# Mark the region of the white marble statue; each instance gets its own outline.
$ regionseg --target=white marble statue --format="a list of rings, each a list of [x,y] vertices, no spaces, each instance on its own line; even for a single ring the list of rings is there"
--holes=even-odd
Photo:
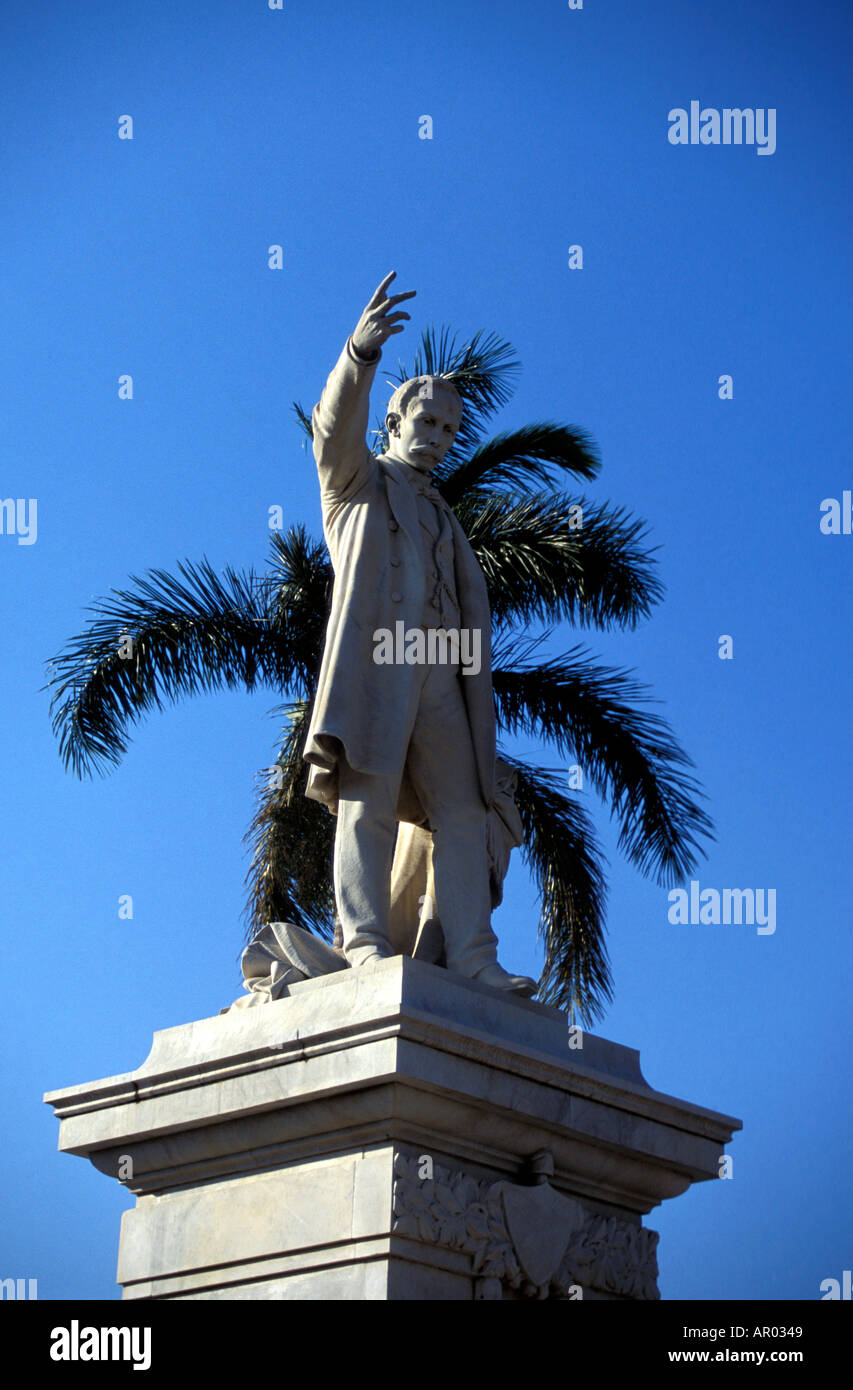
[[[334,863],[334,886],[345,961],[355,967],[402,949],[392,930],[391,882],[398,823],[421,828],[431,838],[431,890],[442,933],[446,968],[497,988],[531,996],[537,987],[531,979],[507,973],[497,962],[497,941],[490,922],[493,899],[486,828],[498,808],[488,597],[484,576],[459,522],[430,481],[430,472],[443,460],[460,426],[463,404],[451,382],[430,376],[407,381],[394,392],[387,411],[388,453],[374,456],[366,442],[370,390],[386,339],[403,331],[408,314],[397,307],[415,293],[388,294],[393,272],[381,282],[350,336],[313,413],[313,441],[320,482],[324,530],[336,578],[313,716],[304,755],[311,766],[307,794],[337,814]],[[396,879],[412,883],[400,862],[400,848],[411,851],[411,832],[401,830]],[[441,639],[441,634],[458,634],[455,644]]]

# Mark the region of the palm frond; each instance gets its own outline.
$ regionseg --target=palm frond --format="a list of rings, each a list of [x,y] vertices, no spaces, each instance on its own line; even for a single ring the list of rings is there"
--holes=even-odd
[[[272,628],[266,602],[266,586],[250,571],[238,572],[229,567],[219,576],[205,559],[200,564],[178,563],[179,577],[161,570],[150,570],[145,578],[131,576],[132,590],[114,590],[87,610],[96,616],[48,666],[53,722],[64,764],[82,777],[117,765],[129,744],[128,729],[146,713],[183,697],[220,688],[253,690],[260,683],[282,692],[299,673],[286,635]]]
[[[484,499],[480,494],[463,499],[455,510],[486,577],[493,620],[498,624],[569,621],[579,626],[634,628],[661,598],[664,588],[654,572],[653,552],[645,546],[645,524],[618,507],[563,495],[523,497],[496,495]]]
[[[631,672],[595,665],[580,647],[554,659],[533,663],[527,659],[544,639],[533,639],[520,652],[517,638],[512,639],[515,660],[504,664],[509,651],[499,643],[493,669],[493,683],[500,726],[509,733],[531,735],[548,741],[568,760],[578,764],[596,791],[609,802],[611,814],[620,824],[619,847],[641,872],[665,887],[684,880],[695,869],[703,838],[712,839],[713,823],[697,802],[703,794],[694,780],[682,770],[694,764],[678,745],[668,725],[661,717],[635,709],[628,701],[649,701],[648,688],[631,679]]]
[[[552,486],[555,472],[570,473],[585,480],[597,477],[601,464],[597,447],[589,435],[577,427],[543,421],[500,434],[481,443],[465,458],[447,456],[435,474],[436,482],[450,506],[474,490],[510,489],[530,493],[532,484],[538,489]]]
[[[307,444],[308,441],[313,440],[313,430],[312,417],[307,413],[299,402],[293,401],[292,408],[298,423],[305,436],[303,443]]]
[[[252,859],[246,878],[249,893],[244,914],[248,924],[247,939],[260,927],[274,921],[289,921],[330,941],[334,924],[334,896],[332,882],[332,860],[335,820],[324,806],[304,796],[309,768],[301,759],[311,715],[312,701],[303,698],[275,712],[285,715],[284,739],[275,765],[258,775],[256,811],[245,839],[252,847]]]
[[[285,532],[273,532],[270,541],[270,559],[265,579],[269,617],[274,629],[286,635],[293,666],[290,684],[295,692],[303,696],[313,692],[324,643],[325,625],[332,598],[334,574],[325,543],[313,540],[301,524]]]
[[[545,947],[545,962],[540,980],[539,999],[565,1010],[585,1025],[602,1015],[604,1003],[612,997],[612,983],[604,937],[604,910],[606,890],[603,860],[591,821],[581,803],[567,796],[565,776],[530,765],[501,751],[500,755],[516,772],[515,798],[525,832],[522,853],[542,897],[539,931]]]

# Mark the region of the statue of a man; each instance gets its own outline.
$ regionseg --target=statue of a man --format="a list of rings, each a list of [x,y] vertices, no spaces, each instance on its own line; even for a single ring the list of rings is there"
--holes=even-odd
[[[394,391],[385,421],[391,445],[385,454],[373,455],[366,441],[370,391],[383,345],[411,316],[396,307],[416,292],[387,295],[395,271],[381,282],[347,342],[313,413],[313,447],[319,473],[324,530],[336,578],[315,704],[304,755],[311,766],[307,794],[337,813],[333,884],[345,955],[353,967],[394,953],[390,931],[390,879],[398,821],[424,827],[432,833],[432,883],[449,969],[497,988],[532,995],[535,981],[507,973],[497,962],[497,942],[492,927],[486,816],[496,803],[495,715],[491,679],[490,613],[485,579],[461,526],[429,478],[452,444],[462,419],[462,400],[450,381],[431,376],[408,381]]]

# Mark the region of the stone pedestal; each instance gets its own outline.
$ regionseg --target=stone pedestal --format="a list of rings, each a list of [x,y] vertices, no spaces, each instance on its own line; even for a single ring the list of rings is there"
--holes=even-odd
[[[656,1204],[718,1174],[719,1158],[739,1121],[650,1089],[641,1075],[638,1052],[590,1034],[572,1033],[559,1010],[508,996],[406,956],[395,958],[293,986],[287,998],[158,1032],[148,1059],[137,1071],[47,1094],[60,1120],[60,1149],[83,1156],[138,1195],[136,1207],[123,1216],[117,1273],[126,1298],[377,1300],[469,1300],[479,1298],[657,1299],[656,1233],[643,1227],[641,1218]]]

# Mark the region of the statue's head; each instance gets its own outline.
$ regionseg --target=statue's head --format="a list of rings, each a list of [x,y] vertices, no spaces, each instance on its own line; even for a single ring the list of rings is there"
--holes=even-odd
[[[455,440],[462,419],[463,401],[450,380],[435,376],[423,376],[406,381],[395,390],[388,404],[386,419],[390,450],[397,457],[424,472],[430,472],[441,462]]]

